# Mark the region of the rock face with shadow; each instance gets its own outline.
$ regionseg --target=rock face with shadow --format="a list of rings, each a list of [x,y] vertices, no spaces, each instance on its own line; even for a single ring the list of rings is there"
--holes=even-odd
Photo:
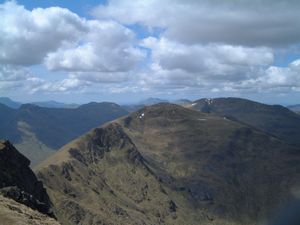
[[[45,214],[52,215],[50,201],[45,189],[44,188],[42,182],[38,181],[35,175],[29,166],[30,162],[26,157],[19,153],[15,147],[8,141],[0,141],[0,194],[6,197],[10,198],[31,208],[39,211]]]

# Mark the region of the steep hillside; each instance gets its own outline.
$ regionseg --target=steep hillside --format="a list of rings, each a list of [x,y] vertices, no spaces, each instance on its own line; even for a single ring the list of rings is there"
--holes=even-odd
[[[208,220],[204,215],[196,213],[192,206],[183,196],[176,193],[163,184],[147,166],[146,163],[130,139],[124,132],[122,127],[116,123],[111,123],[105,127],[95,129],[83,137],[68,144],[57,153],[39,166],[37,174],[47,187],[47,190],[55,206],[56,211],[56,215],[63,224],[106,224],[113,225],[124,224],[128,225],[135,224],[198,224],[198,220]]]
[[[291,144],[295,145],[300,146],[300,116],[297,114],[282,106],[278,105],[268,105],[259,103],[244,99],[236,98],[218,98],[214,99],[201,99],[194,102],[189,106],[202,112],[216,114],[222,116],[233,117],[239,121],[260,129],[285,141]]]
[[[112,224],[116,225],[147,224],[183,224],[187,225],[200,224],[216,225],[221,224],[259,224],[267,218],[277,206],[293,198],[300,185],[300,151],[269,135],[240,123],[225,118],[170,104],[160,104],[144,108],[137,112],[92,131],[67,145],[39,166],[36,173],[44,183],[54,206],[56,214],[62,224]]]
[[[35,165],[42,160],[54,153],[54,151],[75,138],[83,134],[92,128],[111,120],[127,114],[127,111],[116,104],[103,102],[104,103],[92,103],[86,104],[74,109],[54,108],[44,108],[29,104],[22,105],[17,111],[3,105],[0,105],[0,138],[8,139],[15,143],[19,150],[32,161],[32,164]]]

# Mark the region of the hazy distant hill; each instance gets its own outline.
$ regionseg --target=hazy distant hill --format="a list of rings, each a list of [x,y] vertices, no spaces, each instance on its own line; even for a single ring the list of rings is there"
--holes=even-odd
[[[220,116],[201,112],[172,104],[160,104],[144,108],[125,117],[93,130],[68,144],[36,168],[38,176],[44,183],[54,205],[56,215],[62,224],[96,224],[135,225],[139,224],[190,225],[196,224],[215,225],[219,224],[228,225],[256,225],[262,223],[278,205],[293,198],[293,194],[300,190],[300,150],[291,146],[276,138],[242,123]]]
[[[245,99],[235,98],[217,98],[213,99],[201,99],[193,102],[190,106],[191,107],[198,110],[202,112],[214,114],[227,117],[234,118],[239,121],[260,129],[281,139],[291,144],[294,144],[300,146],[300,116],[297,114],[282,106],[278,105],[271,105],[263,104]]]
[[[180,105],[184,105],[192,103],[192,101],[188,99],[180,99],[172,101],[172,103]]]
[[[293,111],[300,112],[300,104],[295,104],[297,105],[290,105],[286,107]]]
[[[122,108],[118,105],[113,103],[104,102],[102,103],[92,103],[86,104],[74,109],[60,108],[45,108],[30,104],[24,104],[18,109],[12,109],[4,105],[0,104],[0,138],[11,140],[20,151],[31,160],[33,165],[49,156],[55,150],[59,148],[71,140],[81,135],[91,129],[106,122],[127,114],[127,111]]]
[[[80,105],[78,104],[68,104],[55,101],[43,101],[39,102],[35,102],[29,103],[35,105],[42,107],[51,108],[76,108]],[[14,109],[18,109],[22,104],[22,103],[14,101],[7,97],[0,97],[0,103],[5,105],[9,107]]]
[[[166,103],[169,101],[167,100],[166,100],[158,98],[147,98],[147,99],[140,101],[136,103],[122,105],[122,107],[128,111],[129,112],[134,112],[146,106],[148,106],[160,103]]]
[[[7,97],[0,97],[0,103],[5,105],[11,108],[16,109],[20,107],[22,103],[14,101]]]
[[[29,104],[33,104],[41,107],[52,108],[75,108],[79,107],[79,104],[68,104],[55,101],[46,101],[42,102],[33,102]]]
[[[158,98],[148,98],[148,99],[141,101],[137,103],[132,104],[122,105],[126,110],[130,112],[134,112],[146,106],[148,106],[160,103],[168,103],[168,102],[180,105],[184,105],[192,103],[193,102],[187,99],[179,99],[171,101],[166,100]]]
[[[158,98],[154,98],[150,97],[152,98],[148,98],[144,100],[139,102],[138,104],[140,105],[144,105],[147,106],[156,104],[161,103],[166,103],[169,101],[167,100]]]

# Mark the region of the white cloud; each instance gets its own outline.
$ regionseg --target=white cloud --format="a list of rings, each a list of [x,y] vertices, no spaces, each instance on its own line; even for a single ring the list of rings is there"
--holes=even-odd
[[[64,9],[57,7],[45,8],[47,9],[38,8],[31,11],[26,10],[23,6],[18,5],[14,2],[6,2],[0,5],[0,13],[1,17],[0,24],[0,63],[4,64],[27,65],[37,64],[41,63],[43,59],[50,51],[54,51],[64,43],[76,40],[78,35],[86,30],[82,20],[75,14],[66,9]]]
[[[0,91],[17,91],[15,90],[22,92],[22,91],[33,92],[38,87],[45,84],[47,82],[43,80],[34,75],[31,71],[25,68],[19,66],[7,65],[3,65],[1,66],[0,67]]]
[[[279,0],[275,1],[267,0],[240,1],[202,0],[204,1],[192,0],[183,1],[177,0],[167,0],[163,1],[155,0],[139,0],[135,1],[115,0],[110,0],[107,4],[98,6],[93,12],[93,15],[99,18],[114,18],[122,23],[131,24],[137,23],[147,26],[151,28],[158,27],[165,29],[164,36],[172,40],[187,44],[206,43],[216,42],[217,43],[225,43],[233,45],[268,46],[284,46],[292,44],[296,44],[300,42],[300,2]]]
[[[141,49],[134,47],[135,41],[134,33],[130,30],[114,22],[110,22],[89,21],[85,24],[88,28],[88,33],[80,38],[80,44],[76,43],[75,45],[62,48],[53,53],[49,53],[45,60],[48,69],[53,70],[81,71],[108,72],[126,72],[134,69],[139,62],[145,58],[145,54]]]
[[[273,66],[274,56],[278,51],[278,47],[286,47],[300,43],[300,3],[296,1],[270,0],[236,1],[206,0],[202,1],[192,0],[168,0],[164,1],[152,0],[125,1],[121,0],[109,0],[107,4],[98,7],[92,12],[97,19],[88,19],[81,17],[67,9],[56,7],[28,10],[14,2],[0,4],[0,90],[24,90],[31,93],[61,93],[99,91],[110,93],[132,93],[145,92],[158,94],[179,92],[188,93],[203,91],[211,93],[270,91],[300,91],[300,60],[296,60],[286,67]],[[154,35],[138,41],[138,37],[146,35],[126,24],[133,25],[137,23],[147,28]],[[30,73],[31,65],[44,66],[45,74]],[[160,33],[156,33],[154,28],[158,28]],[[49,79],[54,73],[58,73],[53,78]]]
[[[144,53],[138,48],[134,47],[135,41],[135,34],[124,26],[111,21],[105,21],[87,20],[78,16],[67,9],[57,7],[45,8],[37,8],[30,11],[19,5],[14,2],[7,2],[0,5],[0,12],[1,16],[0,25],[0,64],[29,65],[42,63],[44,61],[48,68],[52,70],[113,72],[128,71],[132,70],[144,57]]]
[[[280,67],[272,66],[267,69],[264,76],[259,77],[255,80],[256,84],[262,87],[263,88],[279,88],[279,87],[292,89],[290,88],[299,88],[300,86],[300,60],[296,60],[291,63],[290,63],[288,67]]]
[[[286,93],[299,90],[300,84],[300,60],[296,60],[292,62],[286,67],[281,67],[273,66],[274,55],[272,49],[264,47],[256,47],[234,46],[222,44],[206,44],[188,45],[169,40],[165,38],[155,38],[151,37],[143,40],[141,45],[150,49],[152,53],[151,58],[150,70],[140,75],[140,84],[144,89],[153,90],[168,90],[180,92],[197,92],[201,91],[211,93],[219,92],[224,93],[231,93],[238,92],[242,93],[269,92],[277,92]]]
[[[12,66],[8,65],[2,65],[4,66],[0,66],[0,82],[9,81],[22,81],[29,77],[30,77],[30,73],[26,70],[19,67]]]
[[[184,79],[192,83],[203,83],[204,81],[225,80],[233,80],[235,81],[247,79],[249,76],[253,77],[258,70],[263,66],[267,66],[273,64],[273,54],[271,49],[263,47],[250,48],[250,47],[237,46],[214,44],[202,45],[204,44],[191,45],[187,45],[172,41],[165,38],[158,39],[151,37],[145,39],[142,43],[143,46],[151,49],[152,53],[152,71],[158,76],[167,78],[171,81],[176,80],[181,83]]]

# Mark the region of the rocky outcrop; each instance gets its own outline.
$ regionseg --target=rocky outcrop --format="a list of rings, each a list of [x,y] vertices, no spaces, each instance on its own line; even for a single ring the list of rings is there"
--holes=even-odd
[[[0,195],[0,224],[3,225],[60,225],[60,223],[55,220],[55,219],[48,216],[30,208],[11,199],[4,197]]]
[[[42,183],[38,181],[35,175],[29,166],[30,162],[26,157],[19,153],[15,147],[8,141],[0,141],[0,193],[4,196],[14,199],[14,200],[40,212],[51,215],[50,205],[50,201]]]

